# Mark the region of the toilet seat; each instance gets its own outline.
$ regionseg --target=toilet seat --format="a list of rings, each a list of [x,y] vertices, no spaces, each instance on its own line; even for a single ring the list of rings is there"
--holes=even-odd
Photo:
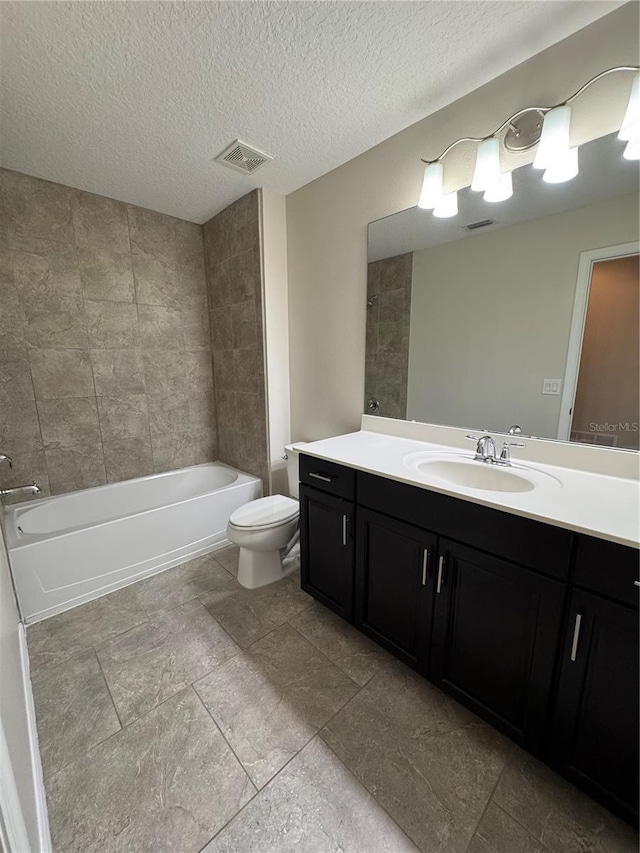
[[[273,495],[252,501],[236,509],[230,516],[229,523],[233,527],[245,529],[265,529],[278,526],[295,519],[299,514],[299,504],[297,500],[280,495]]]

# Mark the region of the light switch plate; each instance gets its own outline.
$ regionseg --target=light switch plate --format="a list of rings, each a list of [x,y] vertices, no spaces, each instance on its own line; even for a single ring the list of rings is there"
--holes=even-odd
[[[542,385],[542,395],[560,395],[561,391],[562,379],[550,379],[544,378]]]

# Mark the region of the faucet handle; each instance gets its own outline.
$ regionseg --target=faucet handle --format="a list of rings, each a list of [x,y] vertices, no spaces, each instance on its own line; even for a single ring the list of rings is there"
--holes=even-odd
[[[510,447],[525,447],[527,444],[520,442],[511,442],[505,441],[503,445],[499,459],[503,464],[510,464]]]

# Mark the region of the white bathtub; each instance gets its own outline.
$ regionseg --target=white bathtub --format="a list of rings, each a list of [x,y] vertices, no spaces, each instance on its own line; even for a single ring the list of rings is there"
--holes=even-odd
[[[231,514],[236,508],[262,495],[262,481],[220,463],[210,463],[11,506],[6,509],[7,544],[18,597],[25,620],[31,624],[214,549],[226,540],[226,525]]]

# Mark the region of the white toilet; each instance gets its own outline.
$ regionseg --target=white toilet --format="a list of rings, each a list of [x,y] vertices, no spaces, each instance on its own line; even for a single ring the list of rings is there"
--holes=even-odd
[[[298,458],[303,442],[286,446],[288,487],[291,497],[276,495],[260,498],[243,505],[231,514],[227,528],[228,539],[240,547],[239,565],[237,581],[247,588],[255,588],[272,583],[282,578],[297,566],[292,560],[287,567],[283,567],[283,560],[289,549],[283,553],[287,546],[296,544],[299,516],[299,489]]]

